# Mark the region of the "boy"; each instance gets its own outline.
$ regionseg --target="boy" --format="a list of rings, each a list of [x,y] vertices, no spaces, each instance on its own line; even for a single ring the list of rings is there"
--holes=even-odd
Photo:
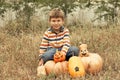
[[[79,50],[77,47],[71,46],[70,45],[70,41],[69,30],[63,26],[64,24],[64,13],[61,9],[55,8],[56,9],[52,9],[49,14],[49,20],[50,28],[48,28],[48,30],[44,33],[41,44],[40,43],[40,48],[39,53],[40,51],[39,59],[39,63],[38,65],[40,66],[49,60],[53,60],[54,56],[54,55],[56,52],[56,50],[60,51],[60,55],[61,54],[65,56],[65,60],[69,60],[70,57],[74,55],[74,56],[78,56]]]

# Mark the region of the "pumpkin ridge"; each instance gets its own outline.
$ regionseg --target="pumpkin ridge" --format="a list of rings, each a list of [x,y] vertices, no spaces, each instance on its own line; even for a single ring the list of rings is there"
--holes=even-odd
[[[91,67],[89,63],[88,64],[88,69]]]

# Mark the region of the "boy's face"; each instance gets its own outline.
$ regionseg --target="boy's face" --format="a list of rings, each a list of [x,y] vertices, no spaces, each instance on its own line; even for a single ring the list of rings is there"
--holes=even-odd
[[[63,27],[64,21],[62,18],[51,18],[49,21],[50,25],[53,29],[57,31],[58,30],[59,30],[62,25]]]

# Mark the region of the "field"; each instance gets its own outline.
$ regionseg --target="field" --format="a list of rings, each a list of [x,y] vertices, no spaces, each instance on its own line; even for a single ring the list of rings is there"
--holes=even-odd
[[[87,74],[85,77],[81,78],[76,78],[74,79],[70,77],[70,76],[66,74],[66,75],[55,76],[51,74],[51,75],[40,78],[36,76],[36,70],[38,62],[38,55],[39,45],[41,41],[42,35],[44,30],[38,31],[39,32],[32,31],[29,33],[22,32],[22,33],[14,35],[12,35],[5,29],[1,28],[0,31],[0,80],[119,80],[120,78],[120,26],[111,26],[108,28],[100,28],[86,27],[80,28],[82,27],[77,27],[77,29],[74,25],[73,27],[68,27],[70,30],[71,40],[71,44],[78,47],[80,42],[88,44],[88,50],[91,52],[95,52],[99,54],[103,59],[104,63],[102,71],[96,75],[91,75]]]

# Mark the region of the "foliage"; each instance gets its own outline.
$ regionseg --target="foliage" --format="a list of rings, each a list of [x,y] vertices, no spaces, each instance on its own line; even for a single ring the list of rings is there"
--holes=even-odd
[[[30,26],[31,20],[32,15],[35,13],[35,7],[34,3],[31,3],[31,2],[27,0],[26,2],[26,0],[24,1],[14,2],[13,4],[15,5],[12,6],[13,12],[14,10],[17,14],[16,17],[19,18],[23,17],[24,19],[23,18],[24,22],[23,20],[24,25],[28,28]]]
[[[23,0],[19,1],[21,0],[13,1],[6,1],[4,0],[0,2],[0,14],[3,18],[4,17],[4,13],[9,9],[12,9],[15,13],[16,11],[16,17],[17,19],[22,17],[24,21],[23,20],[23,24],[27,27],[29,27],[32,15],[35,13],[35,6],[33,2],[32,4],[33,0]]]
[[[113,23],[117,23],[118,14],[117,10],[118,11],[119,8],[120,10],[120,0],[108,0],[106,1],[103,0],[99,1],[94,1],[97,3],[94,5],[97,5],[97,10],[96,8],[95,13],[100,14],[95,20],[103,18],[107,21],[110,22],[112,21]]]
[[[102,0],[1,0],[0,3],[0,14],[3,18],[4,17],[4,13],[9,9],[11,9],[18,14],[16,14],[16,19],[21,19],[23,20],[22,23],[25,27],[25,28],[29,28],[29,27],[31,24],[31,19],[34,14],[36,10],[36,9],[44,7],[54,8],[56,7],[60,8],[64,10],[66,16],[70,13],[75,10],[76,7],[85,8],[95,8],[95,15],[97,14],[96,18],[92,21],[100,20],[103,19],[101,18],[106,19],[104,20],[108,22],[109,25],[110,22],[117,23],[118,17],[119,19],[117,10],[119,10],[120,8],[120,0],[104,0],[106,1]]]
[[[38,3],[41,4],[43,5],[41,6],[48,6],[52,8],[53,8],[57,7],[62,9],[65,13],[65,15],[66,15],[71,12],[72,12],[73,9],[78,5],[75,3],[79,1],[77,0],[38,0]]]
[[[25,9],[26,10],[28,10],[24,8],[28,8],[29,11],[30,6],[27,5],[30,4],[30,3],[36,5],[33,7],[38,6],[44,7],[47,6],[53,8],[58,7],[63,9],[65,13],[66,14],[71,12],[73,8],[74,9],[77,5],[76,1],[77,2],[79,1],[77,0],[22,0],[20,1],[21,0],[9,2],[8,1],[9,5],[13,6],[11,8],[16,11],[20,10],[21,7],[24,7],[23,11]],[[4,1],[2,2],[1,3],[2,6],[6,4],[4,3],[8,3]],[[4,11],[6,8],[7,7],[4,7]],[[31,7],[33,8],[32,5]]]
[[[4,14],[7,10],[8,9],[12,6],[8,3],[4,1],[6,0],[1,0],[0,3],[0,14],[3,18],[4,16]]]

